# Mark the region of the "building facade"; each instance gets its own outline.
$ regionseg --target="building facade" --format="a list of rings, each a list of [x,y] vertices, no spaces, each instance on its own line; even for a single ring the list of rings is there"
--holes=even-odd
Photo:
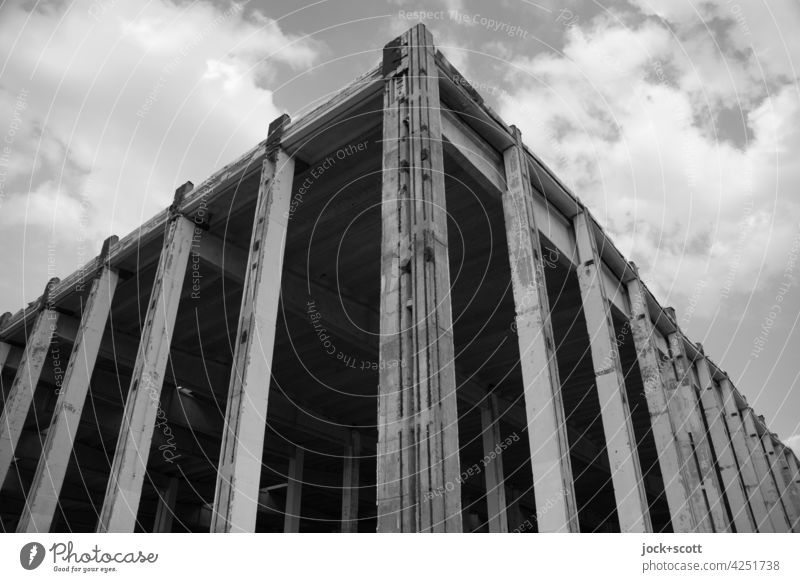
[[[0,365],[3,401],[0,425],[0,521],[3,531],[129,531],[630,532],[796,532],[800,527],[800,476],[796,455],[773,434],[724,371],[682,332],[673,309],[662,307],[587,209],[527,147],[518,129],[505,123],[435,47],[429,30],[419,24],[385,46],[381,64],[296,121],[284,116],[271,123],[264,141],[195,187],[190,181],[176,190],[173,204],[123,239],[109,237],[96,259],[62,280],[52,279],[38,300],[0,320]]]

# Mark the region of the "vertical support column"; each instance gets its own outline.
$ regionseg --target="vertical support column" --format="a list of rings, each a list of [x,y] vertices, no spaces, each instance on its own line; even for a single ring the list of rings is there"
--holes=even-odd
[[[11,349],[11,345],[4,341],[0,341],[0,374],[2,372]]]
[[[602,261],[596,245],[593,222],[586,210],[581,210],[573,220],[579,260],[577,271],[587,329],[589,335],[596,388],[599,400],[621,532],[652,532],[652,527],[632,422],[610,309],[600,272]]]
[[[230,380],[211,525],[211,532],[255,532],[269,390],[289,208],[294,171],[294,161],[280,147],[281,135],[290,118],[285,115],[270,123],[266,158],[263,163],[237,331],[237,338]]]
[[[675,323],[675,330],[668,338],[676,384],[669,396],[670,411],[678,428],[687,459],[692,459],[700,486],[693,494],[693,500],[696,504],[696,515],[702,515],[704,510],[715,532],[729,532],[729,526],[715,473],[713,458],[700,413],[700,406],[690,363],[685,351],[683,334]]]
[[[5,391],[3,386],[2,373],[9,355],[13,346],[7,342],[0,339],[0,399],[3,399]],[[4,312],[0,318],[0,330],[2,330],[10,316],[10,312]],[[2,482],[0,482],[0,487],[2,487]]]
[[[111,471],[98,526],[98,532],[134,532],[137,514],[158,411],[171,342],[194,232],[194,223],[179,214],[179,208],[184,196],[193,186],[190,181],[176,190],[172,213],[164,239],[158,266],[155,276],[121,424]]]
[[[153,533],[168,533],[172,531],[172,525],[175,513],[179,481],[174,477],[169,479],[167,487],[158,491],[159,497],[154,522]]]
[[[723,378],[720,382],[720,396],[730,434],[733,449],[740,468],[740,473],[758,532],[773,532],[774,529],[770,520],[768,508],[762,493],[751,455],[750,447],[742,418],[736,403],[733,385],[728,378]]]
[[[781,455],[781,461],[785,475],[785,480],[789,491],[788,494],[795,508],[796,512],[800,513],[800,468],[798,465],[796,457],[791,449],[782,444],[778,448]]]
[[[377,468],[377,528],[379,532],[462,532],[458,429],[445,192],[438,77],[433,38],[421,23],[387,45],[383,53],[384,93],[380,345]]]
[[[631,312],[630,324],[650,418],[652,432],[662,476],[673,529],[677,533],[702,531],[699,525],[702,521],[693,514],[693,505],[690,501],[692,492],[699,487],[699,481],[693,479],[693,475],[687,466],[669,411],[666,393],[666,382],[663,376],[654,334],[655,330],[647,307],[644,288],[635,265],[631,262],[630,267],[635,275],[627,284],[627,289]]]
[[[28,334],[25,348],[10,390],[5,402],[0,420],[0,487],[1,489],[13,461],[16,446],[20,438],[49,349],[59,316],[51,303],[50,296],[53,287],[60,281],[53,277],[47,284],[44,292],[39,301],[39,310],[34,323]]]
[[[702,346],[697,345],[701,355],[695,362],[700,384],[700,398],[705,414],[712,445],[716,454],[717,462],[723,493],[727,498],[729,504],[734,525],[738,533],[752,533],[757,531],[748,501],[744,485],[741,479],[741,471],[735,459],[720,400],[712,378],[708,362],[703,354]]]
[[[360,435],[355,429],[350,432],[350,441],[346,448],[344,460],[343,475],[342,506],[342,520],[341,529],[342,533],[356,533],[358,529],[358,516],[360,485]]]
[[[778,533],[785,533],[790,531],[790,526],[782,506],[777,488],[771,472],[761,440],[757,430],[755,414],[751,407],[747,407],[741,410],[741,414],[750,449],[751,457],[761,492],[767,507],[769,517],[773,530]]]
[[[769,467],[776,485],[776,490],[786,518],[792,531],[796,533],[800,532],[800,517],[793,503],[790,495],[790,491],[782,470],[782,465],[774,447],[771,434],[767,429],[762,433],[761,437]]]
[[[503,196],[503,205],[515,308],[526,414],[539,532],[579,532],[579,527],[563,402],[561,391],[539,234],[534,213],[533,194],[527,161],[519,129],[512,127],[516,143],[504,152],[504,164],[508,189]]]
[[[90,383],[118,280],[118,275],[107,262],[111,248],[118,240],[115,235],[104,242],[100,256],[102,268],[92,282],[82,310],[81,322],[76,334],[69,361],[59,393],[46,439],[32,485],[18,525],[17,532],[49,532],[67,469]]]
[[[484,459],[484,471],[488,517],[488,527],[490,533],[508,533],[507,509],[501,444],[502,440],[500,431],[497,398],[491,393],[481,404],[480,408]]]
[[[298,533],[299,531],[301,512],[302,488],[304,456],[304,450],[299,447],[295,447],[295,454],[289,461],[287,479],[288,477],[286,502],[284,516],[284,533]]]

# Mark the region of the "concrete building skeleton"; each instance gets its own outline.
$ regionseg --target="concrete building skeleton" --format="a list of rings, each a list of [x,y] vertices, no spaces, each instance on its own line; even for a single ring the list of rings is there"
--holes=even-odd
[[[797,457],[765,425],[727,375],[680,328],[673,310],[661,306],[580,200],[525,146],[519,130],[500,119],[438,50],[425,26],[417,25],[384,47],[382,63],[295,122],[283,115],[270,125],[266,140],[195,187],[190,181],[177,189],[173,204],[122,240],[110,237],[97,258],[63,280],[51,280],[41,298],[0,321],[0,377],[3,399],[0,426],[0,522],[3,531],[204,531],[557,532],[602,531],[796,532],[800,526],[800,476]]]

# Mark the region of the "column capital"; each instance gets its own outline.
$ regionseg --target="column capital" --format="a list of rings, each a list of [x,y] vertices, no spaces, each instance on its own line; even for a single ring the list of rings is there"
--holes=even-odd
[[[172,204],[169,208],[170,218],[174,218],[180,214],[180,209],[187,194],[191,192],[194,188],[194,184],[190,181],[187,181],[176,189],[174,195]]]

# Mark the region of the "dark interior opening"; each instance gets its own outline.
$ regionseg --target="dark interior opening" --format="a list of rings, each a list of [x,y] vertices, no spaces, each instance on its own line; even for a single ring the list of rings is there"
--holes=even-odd
[[[654,532],[664,533],[673,531],[654,439],[643,383],[629,322],[614,311],[615,332],[621,365],[625,381],[626,391],[636,442],[636,446],[646,490],[647,500]]]
[[[488,531],[488,508],[486,498],[485,470],[480,407],[486,405],[490,394],[497,398],[500,427],[500,442],[509,530],[535,531],[535,507],[527,432],[525,428],[523,394],[518,342],[515,330],[515,312],[502,203],[500,198],[484,191],[447,156],[445,156],[446,198],[448,217],[448,238],[458,393],[460,458],[462,474],[468,474],[462,483],[462,502],[464,531]]]
[[[584,532],[614,532],[620,529],[609,464],[590,347],[590,340],[583,311],[580,289],[575,271],[558,261],[552,261],[545,268],[560,380],[564,404],[580,530]],[[543,238],[543,253],[556,258],[560,255],[549,241]]]

